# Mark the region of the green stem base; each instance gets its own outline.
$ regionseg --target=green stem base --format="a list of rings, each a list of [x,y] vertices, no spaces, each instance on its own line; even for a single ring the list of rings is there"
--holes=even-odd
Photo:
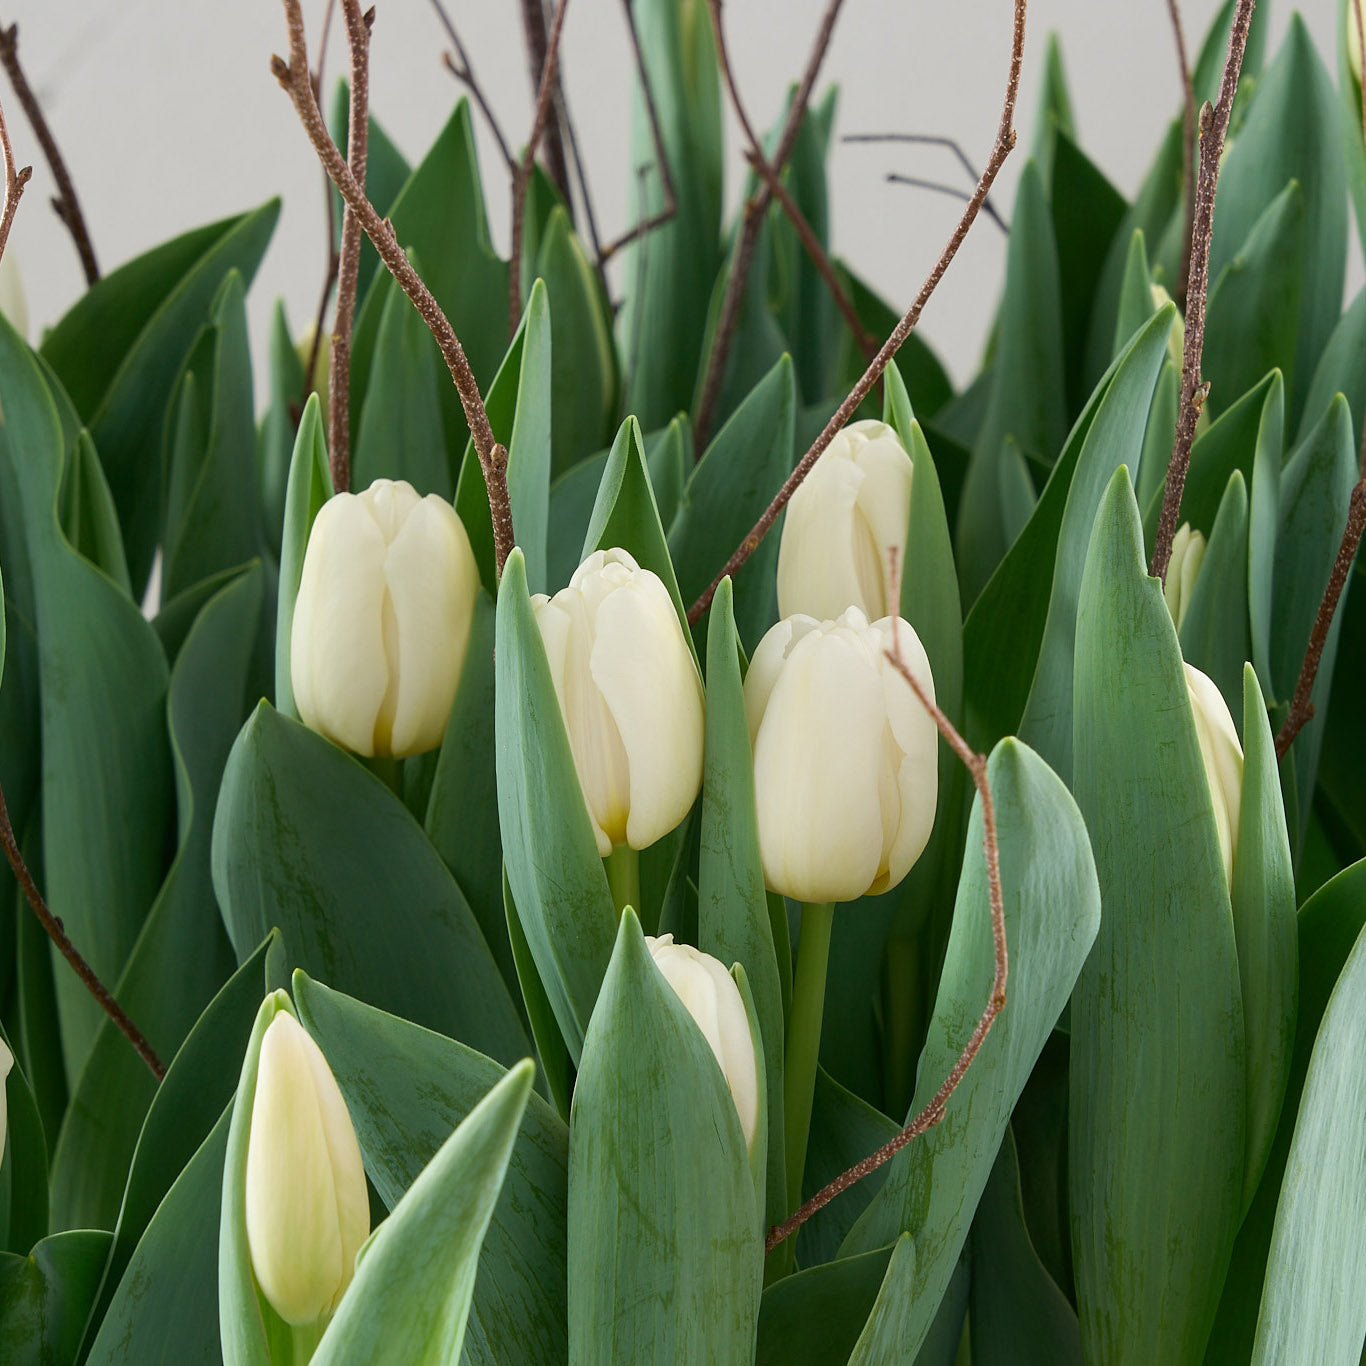
[[[819,1051],[828,960],[833,921],[833,903],[803,904],[791,1009],[787,1030],[784,1085],[784,1108],[788,1206],[790,1213],[800,1205]]]

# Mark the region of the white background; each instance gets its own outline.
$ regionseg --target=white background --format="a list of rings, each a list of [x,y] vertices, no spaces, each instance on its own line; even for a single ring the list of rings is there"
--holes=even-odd
[[[268,71],[269,55],[288,50],[279,0],[10,0],[0,18],[20,25],[20,53],[71,169],[103,270],[189,227],[283,196],[285,208],[250,299],[258,375],[262,373],[264,329],[274,297],[283,295],[296,334],[314,313],[326,258],[321,173],[287,98]],[[1010,0],[939,3],[846,0],[818,88],[841,87],[836,133],[889,129],[953,135],[979,165],[989,151],[999,115],[1009,46]],[[1180,88],[1165,0],[1031,0],[1018,125],[1022,145],[1002,172],[995,198],[1007,213],[1033,131],[1046,34],[1060,32],[1081,144],[1127,197],[1135,191],[1168,121],[1180,108]],[[955,223],[961,206],[946,197],[884,183],[891,170],[971,185],[947,151],[834,144],[831,165],[833,247],[900,309],[912,298]],[[568,100],[587,154],[597,210],[607,237],[625,225],[631,64],[620,0],[572,0],[565,27],[563,65]],[[446,40],[428,0],[377,0],[372,50],[372,109],[411,162],[420,159],[461,91],[439,60]],[[786,86],[802,70],[825,0],[729,0],[725,11],[728,42],[743,95],[755,124],[766,128],[779,116]],[[0,77],[16,158],[36,167],[11,239],[28,295],[32,336],[57,319],[84,287],[75,251],[48,204],[53,183],[25,120]],[[926,312],[922,328],[960,383],[972,373],[1000,284],[1005,238],[981,218]],[[446,0],[510,143],[517,147],[529,131],[531,97],[517,0]],[[494,240],[505,253],[509,234],[505,179],[492,138],[476,116]],[[1336,2],[1312,0],[1304,16],[1335,80]],[[1182,0],[1193,61],[1218,0]],[[728,118],[727,207],[733,209],[743,177],[734,120]],[[346,66],[339,22],[330,40],[327,92]],[[1278,2],[1273,9],[1268,58],[1285,35],[1290,9]],[[323,0],[304,0],[314,54]],[[1350,286],[1360,282],[1359,254],[1353,246]]]

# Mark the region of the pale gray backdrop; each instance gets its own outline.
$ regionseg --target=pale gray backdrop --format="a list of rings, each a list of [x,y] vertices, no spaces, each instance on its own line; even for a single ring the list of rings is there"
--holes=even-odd
[[[321,173],[290,105],[268,71],[269,54],[288,50],[279,0],[9,0],[0,21],[20,23],[21,55],[70,164],[103,269],[185,229],[282,195],[286,206],[250,298],[260,375],[270,303],[282,294],[297,333],[314,311],[325,259]],[[986,157],[997,124],[1009,48],[1010,0],[939,3],[846,0],[820,84],[841,87],[836,133],[893,129],[954,135],[977,163]],[[1165,0],[1032,0],[1018,124],[1023,146],[1031,138],[1047,33],[1060,32],[1082,144],[1122,191],[1133,194],[1167,120],[1179,110],[1180,90]],[[831,156],[834,246],[900,308],[912,298],[955,223],[961,206],[947,198],[884,183],[889,169],[970,184],[945,151],[836,145]],[[608,235],[625,226],[630,59],[619,0],[570,0],[562,59],[570,104],[588,156],[597,207]],[[419,157],[443,122],[459,89],[439,60],[445,40],[428,0],[377,0],[372,53],[373,109],[410,159]],[[804,63],[825,0],[728,0],[725,22],[736,71],[752,117],[765,128],[778,116],[785,88]],[[2,78],[0,87],[18,160],[36,165],[11,238],[24,277],[34,334],[59,316],[83,288],[77,257],[48,205],[53,183],[25,121]],[[924,331],[960,381],[972,373],[1000,283],[1005,238],[984,218],[974,230],[924,316]],[[531,95],[517,0],[446,0],[510,141],[519,143],[529,130]],[[480,123],[479,143],[496,243],[505,251],[509,235],[505,181],[492,139]],[[1311,0],[1304,17],[1335,76],[1336,0]],[[1196,48],[1219,0],[1181,0],[1189,44]],[[726,202],[733,207],[743,175],[731,119]],[[1024,151],[1009,159],[996,194],[1008,212]],[[346,64],[339,23],[330,43],[328,89]],[[1273,51],[1285,32],[1291,7],[1275,0],[1270,38]],[[323,0],[305,0],[314,46]],[[1350,284],[1361,280],[1354,246]]]

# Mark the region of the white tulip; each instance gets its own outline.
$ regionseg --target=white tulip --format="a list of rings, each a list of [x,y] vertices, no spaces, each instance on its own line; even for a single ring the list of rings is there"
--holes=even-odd
[[[671,933],[658,937],[646,936],[645,941],[656,965],[699,1027],[717,1061],[735,1103],[747,1149],[752,1147],[758,1121],[759,1081],[754,1042],[743,1000],[735,981],[718,959],[686,944],[675,944]]]
[[[1209,677],[1189,664],[1184,664],[1185,676],[1194,715],[1196,730],[1214,811],[1224,871],[1231,889],[1239,831],[1243,754],[1238,734],[1228,707],[1218,688]]]
[[[421,496],[406,482],[380,479],[359,495],[339,494],[324,504],[313,525],[305,556],[291,633],[291,680],[300,717],[310,727],[358,754],[404,756],[430,750],[441,743],[464,662],[480,577],[466,531],[451,505],[435,495]]]
[[[1192,529],[1188,523],[1183,523],[1174,536],[1164,588],[1164,595],[1175,626],[1179,632],[1189,606],[1194,587],[1206,550],[1206,540],[1201,532]]]
[[[778,611],[781,618],[800,613],[822,620],[835,620],[850,606],[857,606],[873,621],[887,616],[899,606],[891,601],[890,560],[894,549],[899,567],[903,562],[909,517],[913,464],[892,426],[869,419],[852,424],[839,432],[793,495],[786,510],[777,566]]]
[[[6,1080],[15,1059],[4,1041],[0,1039],[0,1158],[3,1158],[7,1134],[7,1103]]]
[[[904,877],[925,847],[934,821],[937,793],[937,727],[885,653],[893,646],[892,618],[870,624],[860,609],[851,607],[836,621],[820,622],[800,614],[775,624],[757,647],[745,681],[745,702],[752,745],[760,846],[766,882],[771,889],[808,903],[846,901],[892,888]],[[912,627],[900,619],[897,632],[903,659],[932,700],[935,691],[928,658]]]
[[[680,824],[693,805],[701,786],[704,732],[703,687],[671,596],[660,578],[622,549],[597,550],[574,572],[569,585],[552,598],[535,594],[532,601],[600,855],[607,858],[615,845],[643,849]]]
[[[361,1155],[346,1105],[322,1051],[287,1009],[277,1012],[262,1038],[248,1144],[245,1183],[246,1227],[252,1267],[261,1292],[284,1321],[296,1325],[314,1324],[331,1316],[353,1276],[356,1255],[369,1234],[369,1204]]]

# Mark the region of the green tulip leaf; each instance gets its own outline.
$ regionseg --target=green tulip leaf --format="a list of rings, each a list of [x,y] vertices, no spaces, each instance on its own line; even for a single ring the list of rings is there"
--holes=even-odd
[[[278,560],[280,556],[287,482],[295,440],[296,418],[312,389],[305,382],[304,365],[289,326],[283,300],[278,300],[272,316],[269,338],[269,404],[257,432],[257,472],[261,506],[261,518],[269,551]],[[325,354],[326,338],[319,343],[319,356]]]
[[[958,565],[965,601],[974,601],[1011,545],[1002,517],[999,466],[1008,436],[1032,458],[1050,465],[1062,448],[1066,431],[1063,325],[1058,253],[1043,180],[1037,164],[1029,163],[1020,177],[1008,248],[1005,290],[999,313],[990,395],[964,483],[957,524]]]
[[[74,549],[107,575],[125,594],[132,595],[120,527],[102,467],[88,432],[82,429],[69,447],[63,471],[58,514],[63,534]],[[62,416],[66,405],[65,396],[53,387],[49,377],[49,388]],[[64,439],[67,425],[63,420]]]
[[[1156,315],[1132,345],[1128,355],[1147,359],[1146,388],[1139,382],[1121,385],[1116,377],[1088,431],[1069,484],[1059,528],[1051,591],[1036,669],[1020,723],[1020,733],[1065,780],[1072,772],[1073,671],[1078,609],[1092,528],[1107,485],[1117,467],[1134,465],[1140,457],[1145,410],[1164,355],[1155,345],[1164,342],[1176,310],[1168,305]]]
[[[386,273],[375,286],[382,303],[370,361],[370,369],[352,457],[351,484],[356,491],[367,489],[377,478],[405,480],[423,496],[433,493],[450,502],[455,490],[455,478],[444,429],[441,393],[452,384],[424,320],[396,280]],[[415,252],[409,252],[410,262],[421,277],[424,269]]]
[[[709,14],[704,6],[679,6],[672,0],[631,0],[634,24],[657,116],[677,211],[664,223],[641,235],[628,249],[626,269],[630,282],[621,324],[622,355],[628,358],[624,410],[637,416],[646,430],[663,425],[691,402],[703,344],[708,302],[722,259],[720,235],[723,146],[719,77]],[[656,144],[642,91],[633,91],[630,166],[645,168],[633,181],[628,221],[637,225],[662,213],[667,203]]]
[[[1271,652],[1274,577],[1281,512],[1281,489],[1285,443],[1285,387],[1281,375],[1272,373],[1253,445],[1253,465],[1250,483],[1248,587],[1249,619],[1252,655],[1264,696],[1275,702],[1276,696],[1272,685]]]
[[[184,359],[210,316],[221,285],[235,268],[249,284],[268,244],[281,207],[274,199],[257,210],[199,230],[151,252],[96,284],[44,340],[43,355],[61,380],[95,441],[122,524],[131,582],[139,595],[147,582],[160,526],[159,465],[147,453],[159,448],[163,420]],[[98,358],[91,362],[91,337],[100,338]]]
[[[1366,410],[1366,289],[1362,289],[1338,321],[1325,346],[1307,393],[1297,439],[1302,441],[1319,421],[1338,393],[1346,395],[1353,420],[1353,447],[1359,450],[1363,415]]]
[[[889,1247],[816,1265],[773,1283],[764,1292],[760,1309],[755,1366],[788,1366],[796,1360],[807,1366],[845,1366],[877,1299],[893,1249]]]
[[[1038,665],[1051,605],[1050,596],[1066,509],[1084,447],[1090,446],[1086,498],[1079,491],[1070,524],[1080,521],[1081,503],[1098,501],[1097,466],[1100,487],[1109,473],[1108,452],[1129,447],[1141,436],[1156,379],[1164,358],[1171,314],[1161,313],[1151,319],[1102,379],[1073,429],[1028,524],[970,611],[964,624],[964,689],[968,739],[978,748],[1018,728]],[[1091,433],[1103,413],[1105,419],[1092,442]]]
[[[735,1104],[705,1036],[654,965],[632,909],[624,911],[611,965],[587,1033],[570,1121],[569,1230],[569,1338],[572,1363],[611,1359],[635,1362],[742,1361],[753,1355],[762,1275],[761,1217]]]
[[[0,1252],[0,1340],[6,1344],[6,1357],[11,1361],[58,1362],[75,1360],[82,1330],[96,1291],[112,1235],[102,1230],[74,1230],[53,1235],[36,1244],[26,1257]]]
[[[1144,235],[1141,229],[1135,229],[1131,235],[1120,286],[1117,316],[1114,333],[1113,357],[1121,355],[1134,335],[1158,310],[1154,298]]]
[[[46,1235],[49,1224],[47,1147],[35,1095],[21,1065],[20,1054],[12,1039],[0,1027],[0,1039],[10,1051],[15,1063],[0,1084],[6,1098],[7,1140],[0,1154],[0,1252],[12,1252],[22,1256]]]
[[[325,1053],[350,1110],[370,1178],[386,1204],[394,1210],[451,1133],[508,1072],[490,1060],[453,1041],[372,1009],[299,974],[294,975],[294,989],[301,1019]],[[566,1216],[568,1151],[566,1126],[537,1095],[529,1097],[483,1246],[465,1343],[466,1357],[471,1363],[564,1361],[566,1352]]]
[[[281,929],[287,965],[326,974],[342,990],[467,1042],[507,1064],[527,1053],[526,1036],[495,962],[464,897],[416,821],[387,788],[352,757],[262,702],[243,728],[227,761],[213,829],[213,883],[228,931],[240,960],[276,925]]]
[[[700,596],[765,510],[792,468],[796,395],[792,359],[784,356],[748,395],[710,443],[689,478],[668,536],[683,601],[690,603]],[[742,643],[751,651],[776,616],[773,584],[778,547],[776,527],[737,573],[734,586],[736,623]]]
[[[612,953],[616,916],[528,591],[521,551],[515,551],[506,562],[498,596],[495,655],[495,722],[498,810],[507,878],[530,950],[572,1059],[577,1063],[588,1022]]]
[[[356,1274],[312,1359],[322,1366],[377,1362],[386,1356],[419,1366],[451,1366],[460,1361],[479,1257],[531,1090],[534,1067],[528,1060],[514,1067],[461,1122],[357,1256]]]
[[[164,716],[168,671],[158,638],[124,591],[71,548],[58,526],[56,511],[65,448],[57,409],[34,356],[6,323],[0,329],[0,518],[8,590],[30,593],[41,683],[42,835],[46,900],[101,981],[117,980],[162,880],[164,844],[170,805],[170,770]],[[104,1013],[63,961],[54,966],[62,1051],[67,1077],[78,1076]]]
[[[726,964],[741,963],[751,984],[765,1056],[773,1061],[766,1078],[768,1132],[766,1221],[774,1224],[786,1215],[783,1100],[784,1017],[781,988],[761,865],[752,761],[729,579],[724,579],[713,602],[707,644],[706,734],[698,875],[698,947]]]
[[[185,642],[172,673],[167,711],[177,781],[180,840],[176,858],[116,984],[115,995],[163,1059],[169,1060],[235,965],[233,956],[213,901],[210,850],[214,806],[226,759],[247,708],[247,679],[261,612],[261,568],[256,563],[207,604]],[[73,1089],[72,1103],[56,1144],[53,1161],[54,1221],[58,1227],[113,1227],[144,1114],[158,1090],[149,1070],[110,1019],[101,1023],[90,1056]]]
[[[1074,788],[1094,847],[1103,911],[1095,950],[1081,973],[1071,1011],[1070,1201],[1078,1306],[1086,1355],[1153,1361],[1193,1361],[1204,1350],[1241,1208],[1246,1098],[1244,1027],[1234,930],[1210,795],[1173,625],[1157,582],[1146,575],[1138,516],[1126,470],[1116,470],[1100,504],[1080,591],[1076,628]]]
[[[905,1345],[916,1331],[919,1310],[915,1303],[917,1284],[915,1239],[906,1231],[896,1241],[882,1282],[864,1327],[849,1357],[849,1366],[873,1366],[894,1359],[905,1351]]]
[[[546,287],[542,282],[533,287],[522,322],[486,396],[487,413],[495,436],[509,451],[506,474],[514,531],[527,563],[526,572],[533,591],[543,591],[546,585],[546,547],[551,459],[552,330]],[[471,439],[465,449],[454,503],[469,533],[486,590],[497,595],[492,522],[484,476]]]
[[[1230,145],[1219,179],[1219,203],[1209,264],[1211,280],[1217,281],[1254,230],[1254,225],[1291,180],[1297,181],[1304,194],[1304,270],[1292,382],[1287,382],[1287,414],[1292,428],[1297,426],[1315,367],[1341,312],[1347,241],[1346,169],[1336,95],[1303,20],[1293,15],[1282,48],[1255,88],[1245,121]],[[1285,263],[1277,259],[1274,275],[1278,277]],[[1211,299],[1212,327],[1216,302]]]
[[[1349,1361],[1357,1358],[1366,1334],[1366,1258],[1359,1232],[1366,1217],[1366,1097],[1359,1064],[1366,1045],[1366,932],[1357,941],[1327,1004],[1309,1062],[1274,1225],[1252,1361],[1256,1366],[1283,1361]]]
[[[1006,1005],[947,1105],[942,1121],[889,1162],[884,1185],[855,1224],[840,1250],[844,1255],[888,1245],[906,1231],[914,1238],[913,1310],[901,1329],[904,1352],[909,1356],[924,1342],[955,1272],[978,1200],[987,1182],[1015,1102],[1067,1000],[1096,934],[1100,907],[1095,871],[1080,811],[1055,774],[1024,744],[1007,738],[991,752],[987,772],[996,814],[1010,971]],[[969,824],[965,864],[937,996],[918,1070],[912,1114],[922,1109],[949,1074],[987,1002],[994,958],[979,801]]]

